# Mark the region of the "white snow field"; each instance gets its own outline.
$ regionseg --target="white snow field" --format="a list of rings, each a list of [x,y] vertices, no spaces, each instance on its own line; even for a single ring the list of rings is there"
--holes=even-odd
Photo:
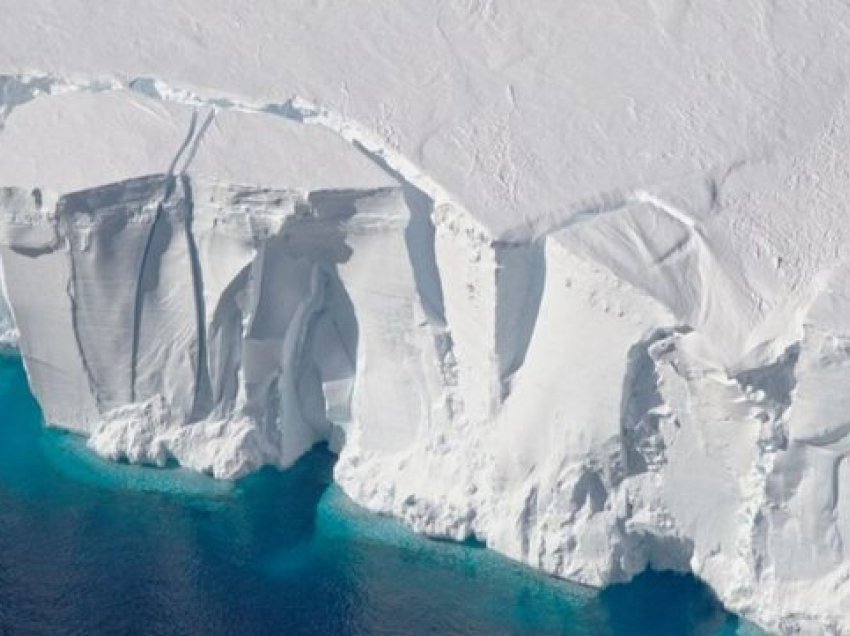
[[[92,448],[108,457],[162,465],[169,459],[229,479],[267,464],[287,467],[318,440],[340,452],[335,478],[354,500],[433,536],[482,539],[488,547],[559,576],[596,586],[626,580],[649,566],[692,572],[709,584],[728,607],[778,633],[850,635],[850,253],[850,4],[843,0],[527,0],[438,2],[151,0],[0,0],[0,250],[6,306],[0,314],[0,342],[17,342],[48,423],[86,433]]]

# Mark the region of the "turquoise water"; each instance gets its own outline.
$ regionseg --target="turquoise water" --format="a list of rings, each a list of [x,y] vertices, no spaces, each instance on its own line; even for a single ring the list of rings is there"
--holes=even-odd
[[[90,454],[78,437],[42,427],[40,412],[28,390],[19,358],[0,356],[0,634],[279,634],[294,635],[541,634],[673,636],[756,633],[722,610],[707,590],[692,578],[652,573],[600,593],[540,575],[480,548],[431,541],[412,535],[395,522],[360,511],[331,482],[333,455],[317,449],[288,472],[266,470],[230,485],[179,469],[158,470],[105,462]]]

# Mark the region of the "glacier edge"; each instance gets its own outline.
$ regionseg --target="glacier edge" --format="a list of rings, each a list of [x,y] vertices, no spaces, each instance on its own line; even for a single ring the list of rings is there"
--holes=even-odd
[[[207,181],[202,174],[158,174],[55,196],[43,189],[4,188],[0,200],[4,289],[31,383],[49,422],[87,433],[94,450],[111,457],[161,464],[168,458],[221,477],[234,477],[265,463],[287,466],[316,441],[329,440],[340,452],[336,479],[354,499],[372,509],[399,516],[420,532],[460,539],[473,535],[500,552],[555,574],[597,586],[629,578],[649,565],[693,572],[708,582],[728,606],[778,631],[847,630],[850,571],[842,531],[850,505],[841,483],[849,429],[833,396],[824,407],[824,386],[840,393],[850,349],[841,315],[847,300],[839,270],[787,331],[773,332],[756,320],[749,332],[767,328],[769,346],[750,347],[749,333],[729,329],[724,307],[748,307],[747,289],[715,264],[714,247],[686,212],[671,214],[660,197],[631,195],[576,223],[507,238],[494,236],[468,213],[392,162],[396,183],[372,189],[284,190]],[[111,253],[117,245],[140,253],[136,261]],[[818,568],[801,570],[801,551],[816,559]],[[96,322],[115,309],[124,300],[113,326]],[[190,94],[182,104],[209,106]],[[30,294],[33,279],[43,286],[39,295]]]

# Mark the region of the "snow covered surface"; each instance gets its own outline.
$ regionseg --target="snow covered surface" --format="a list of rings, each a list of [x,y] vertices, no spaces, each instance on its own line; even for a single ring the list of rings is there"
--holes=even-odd
[[[401,517],[419,531],[460,539],[473,534],[492,548],[558,575],[597,586],[627,579],[649,565],[691,571],[709,583],[730,608],[783,633],[850,633],[850,275],[847,206],[850,195],[850,6],[839,0],[692,2],[688,0],[534,2],[300,3],[176,0],[165,13],[157,3],[117,0],[94,10],[82,0],[0,2],[0,250],[6,306],[0,314],[1,342],[19,342],[32,385],[51,423],[87,433],[90,446],[106,456],[159,464],[171,458],[222,477],[234,477],[265,463],[287,466],[317,440],[340,450],[336,479],[362,505]]]

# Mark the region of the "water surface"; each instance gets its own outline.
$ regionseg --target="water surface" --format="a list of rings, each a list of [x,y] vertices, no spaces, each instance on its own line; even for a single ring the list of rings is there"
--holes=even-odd
[[[371,515],[354,506],[331,482],[333,455],[318,448],[289,471],[264,470],[231,485],[179,469],[160,470],[105,462],[88,452],[79,437],[42,427],[40,409],[30,395],[19,358],[4,356],[0,358],[0,634],[118,634],[455,635],[562,634],[604,636],[666,636],[751,634],[756,633],[722,610],[707,589],[691,577],[652,573],[601,593],[546,577],[480,548],[430,541],[414,535],[393,521]]]

